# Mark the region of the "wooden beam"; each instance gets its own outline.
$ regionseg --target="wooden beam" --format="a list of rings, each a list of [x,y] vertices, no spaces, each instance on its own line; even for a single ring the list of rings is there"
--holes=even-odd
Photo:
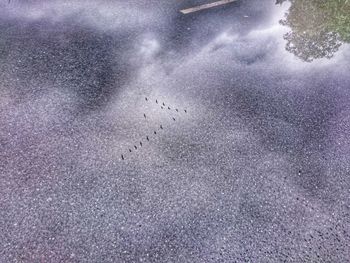
[[[184,9],[180,10],[181,13],[186,14],[192,13],[195,12],[202,10],[207,9],[218,6],[233,2],[238,1],[236,0],[222,0],[211,3],[205,4],[198,6],[186,9]]]

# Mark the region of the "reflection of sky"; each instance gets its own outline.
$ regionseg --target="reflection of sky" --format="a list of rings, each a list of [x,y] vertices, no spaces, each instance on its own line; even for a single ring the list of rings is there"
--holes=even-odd
[[[39,1],[13,2],[0,4],[0,172],[0,232],[1,262],[86,262],[224,262],[243,262],[248,259],[254,262],[306,262],[319,261],[346,262],[350,258],[349,239],[349,94],[349,46],[344,44],[334,58],[304,63],[285,50],[283,35],[288,29],[278,24],[289,5],[276,6],[270,1],[242,1],[219,8],[184,16],[177,11],[200,1],[142,1],[52,1],[45,3]],[[162,110],[154,102],[155,98],[179,109],[188,108],[188,114]],[[151,142],[129,155],[128,149],[150,134]],[[156,137],[152,133],[160,124],[165,127]],[[120,161],[120,153],[125,153],[126,161]],[[145,95],[154,101],[145,102]]]

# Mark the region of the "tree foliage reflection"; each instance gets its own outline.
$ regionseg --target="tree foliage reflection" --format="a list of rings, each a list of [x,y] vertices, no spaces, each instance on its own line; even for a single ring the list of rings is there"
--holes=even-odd
[[[286,49],[287,50],[303,60],[309,62],[319,58],[331,58],[338,50],[341,45],[345,42],[350,43],[350,0],[289,0],[291,5],[285,17],[280,23],[291,28],[291,31],[285,34],[284,37],[287,42]],[[281,4],[287,0],[276,0],[276,4]]]

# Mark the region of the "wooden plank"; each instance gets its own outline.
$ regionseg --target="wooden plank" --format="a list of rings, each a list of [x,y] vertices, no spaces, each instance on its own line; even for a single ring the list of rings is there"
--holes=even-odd
[[[192,13],[195,12],[202,10],[207,9],[218,6],[233,2],[238,1],[236,0],[222,0],[211,3],[205,4],[198,6],[186,9],[184,9],[180,10],[181,13],[186,14]]]

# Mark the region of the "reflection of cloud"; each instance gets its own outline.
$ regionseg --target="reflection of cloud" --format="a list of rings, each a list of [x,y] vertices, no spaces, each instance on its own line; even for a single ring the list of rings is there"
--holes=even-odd
[[[224,32],[221,34],[212,41],[209,45],[210,49],[214,51],[221,48],[222,47],[232,44],[237,38],[237,36],[228,32]]]
[[[52,22],[59,22],[68,18],[72,18],[83,23],[103,29],[112,29],[131,26],[144,26],[150,23],[151,20],[157,18],[157,14],[151,12],[145,8],[141,8],[135,4],[131,3],[118,1],[119,2],[85,1],[56,1],[45,1],[35,2],[23,4],[24,3],[18,4],[14,1],[9,5],[3,5],[3,9],[0,13],[3,17],[6,15],[10,17],[31,20],[48,20]]]
[[[142,42],[139,49],[139,54],[146,60],[148,60],[152,58],[159,52],[160,48],[159,42],[155,39],[153,38],[145,38]]]

